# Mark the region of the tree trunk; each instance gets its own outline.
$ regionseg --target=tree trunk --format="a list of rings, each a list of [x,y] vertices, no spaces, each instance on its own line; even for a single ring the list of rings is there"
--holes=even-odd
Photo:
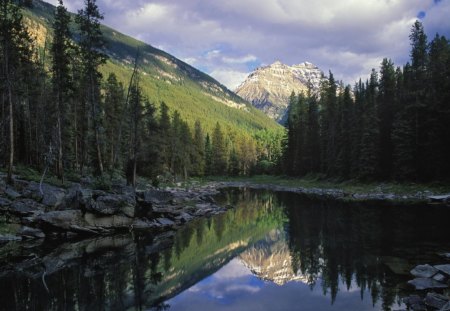
[[[7,77],[8,90],[9,112],[10,119],[9,126],[9,140],[10,144],[8,170],[7,178],[7,182],[11,185],[13,181],[12,178],[12,174],[14,162],[14,120],[13,109],[12,92],[10,82],[8,78]],[[7,60],[4,61],[7,62]]]

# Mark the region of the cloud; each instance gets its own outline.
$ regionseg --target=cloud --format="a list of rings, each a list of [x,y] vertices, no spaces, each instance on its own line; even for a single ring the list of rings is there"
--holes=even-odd
[[[192,0],[175,1],[159,0],[98,0],[99,9],[105,13],[105,23],[125,33],[138,38],[154,46],[163,46],[166,51],[179,58],[184,59],[212,75],[221,82],[231,88],[240,83],[250,71],[264,63],[269,64],[278,59],[289,65],[309,61],[318,66],[326,73],[330,68],[337,77],[343,79],[348,83],[353,83],[356,77],[369,74],[374,65],[376,69],[384,57],[390,58],[399,66],[409,59],[409,35],[412,24],[419,14],[429,35],[434,36],[435,31],[445,35],[450,35],[450,20],[447,15],[450,10],[450,0],[338,0],[323,0],[319,1],[299,0],[245,0],[210,1]],[[76,10],[82,6],[82,0],[67,0],[69,9]]]

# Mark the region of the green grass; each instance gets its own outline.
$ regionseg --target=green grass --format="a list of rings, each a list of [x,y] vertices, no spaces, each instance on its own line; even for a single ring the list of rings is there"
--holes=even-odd
[[[359,181],[352,180],[348,181],[336,181],[323,179],[323,176],[307,176],[303,178],[292,178],[284,176],[277,176],[259,175],[250,177],[208,177],[197,181],[204,185],[210,182],[245,182],[262,185],[273,185],[298,188],[338,189],[350,193],[391,193],[399,195],[409,195],[425,191],[430,191],[434,194],[439,194],[450,193],[450,184],[434,183],[406,183],[384,182],[374,182],[366,183]]]

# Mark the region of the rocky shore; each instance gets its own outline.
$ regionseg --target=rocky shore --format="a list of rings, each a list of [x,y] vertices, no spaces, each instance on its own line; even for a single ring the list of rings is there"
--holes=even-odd
[[[91,235],[108,234],[122,231],[143,230],[159,230],[175,228],[198,217],[209,216],[223,212],[226,208],[218,206],[212,196],[218,193],[216,189],[208,187],[191,190],[176,188],[157,189],[148,187],[144,190],[137,190],[127,186],[122,181],[112,185],[110,190],[106,191],[93,189],[89,182],[73,183],[66,189],[54,186],[16,178],[13,186],[8,185],[0,177],[0,220],[2,224],[0,228],[0,242],[29,239],[43,238],[47,236],[70,235]]]
[[[313,199],[322,199],[346,202],[363,202],[367,203],[374,202],[382,205],[403,204],[426,204],[435,201],[435,203],[450,204],[450,195],[445,195],[438,201],[433,200],[434,194],[430,191],[419,191],[415,193],[405,194],[397,194],[384,190],[382,186],[378,187],[375,191],[364,193],[354,193],[345,191],[341,189],[325,188],[315,188],[283,186],[272,184],[258,184],[250,182],[212,182],[208,184],[209,188],[217,189],[233,187],[243,187],[247,188],[297,193]]]

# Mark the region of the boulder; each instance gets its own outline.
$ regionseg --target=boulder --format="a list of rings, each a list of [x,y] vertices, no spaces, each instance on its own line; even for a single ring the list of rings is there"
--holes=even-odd
[[[40,229],[23,226],[18,232],[20,235],[26,238],[45,238],[45,235]]]
[[[419,265],[410,271],[412,275],[413,275],[418,278],[430,278],[435,275],[438,271],[438,270],[430,265],[426,264],[424,265]]]
[[[2,243],[14,241],[19,241],[23,239],[19,236],[11,234],[0,234],[0,243]]]
[[[7,187],[4,191],[5,195],[9,198],[13,200],[14,200],[22,196],[22,195],[13,189],[9,187]]]
[[[439,294],[431,292],[426,294],[425,303],[428,306],[438,309],[440,309],[446,305],[449,301],[449,298],[446,296]]]
[[[433,267],[435,268],[441,272],[447,275],[448,276],[450,276],[450,264],[447,264],[443,265],[437,265]]]
[[[7,209],[10,213],[21,216],[28,216],[42,214],[45,210],[45,206],[31,199],[20,199],[11,203]]]
[[[153,205],[164,204],[168,204],[174,197],[172,193],[168,191],[164,191],[152,189],[144,191],[143,195],[143,199],[144,203],[151,204],[153,207]]]
[[[450,311],[450,302],[448,302],[438,311]]]
[[[169,219],[165,218],[157,218],[156,221],[163,226],[174,226],[175,224],[175,222]]]
[[[440,273],[437,273],[437,274],[433,276],[433,279],[439,282],[443,282],[444,283],[447,278],[444,274]]]
[[[419,311],[420,310],[426,311],[427,310],[425,304],[423,300],[420,296],[416,295],[412,295],[403,299],[403,302],[408,306],[409,310]]]
[[[447,285],[430,278],[417,278],[415,279],[407,282],[409,284],[415,287],[415,289],[419,290],[432,289],[446,288],[448,287]]]
[[[122,194],[112,194],[108,195],[97,197],[96,203],[93,207],[94,211],[104,215],[111,215],[119,213],[119,212],[131,218],[135,217],[135,211],[136,201],[134,195]]]
[[[71,231],[73,226],[83,227],[85,224],[80,210],[65,210],[63,211],[54,211],[42,214],[36,217],[35,220],[43,227],[48,227],[48,226],[60,229],[62,230]]]
[[[84,219],[87,225],[92,229],[121,229],[128,228],[133,224],[133,219],[125,216],[118,215],[102,216],[96,215],[92,213],[87,213],[84,215]]]
[[[66,194],[65,190],[61,188],[49,185],[43,182],[42,187],[39,183],[31,181],[24,189],[24,196],[31,199],[39,201],[43,204],[52,208],[56,208],[64,204]]]
[[[11,203],[12,202],[8,199],[3,197],[0,197],[0,209],[4,209],[8,207]]]

